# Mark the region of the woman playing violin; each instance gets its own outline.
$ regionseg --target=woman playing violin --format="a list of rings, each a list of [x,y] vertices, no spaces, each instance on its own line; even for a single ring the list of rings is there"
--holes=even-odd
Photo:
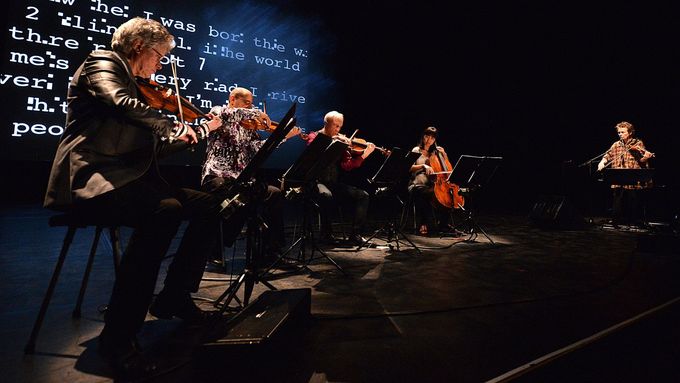
[[[607,167],[618,169],[640,169],[649,167],[649,159],[655,156],[653,153],[645,149],[644,143],[639,138],[634,138],[635,130],[633,124],[625,121],[618,123],[615,127],[619,140],[613,143],[610,148],[606,151],[598,165],[598,172]],[[613,221],[615,224],[624,223],[628,224],[635,223],[641,219],[641,212],[640,195],[639,190],[647,188],[651,186],[646,184],[639,184],[637,185],[612,185],[613,195]]]
[[[339,133],[344,123],[344,115],[336,111],[330,111],[324,117],[324,125],[321,130],[309,133],[306,140],[309,145],[320,133],[349,144],[348,149],[338,162],[330,164],[322,173],[317,184],[321,207],[321,240],[327,243],[335,243],[332,233],[330,219],[334,199],[343,202],[348,202],[353,208],[353,218],[350,242],[359,245],[364,242],[361,236],[366,221],[369,203],[369,195],[366,191],[339,181],[339,174],[341,170],[347,172],[360,167],[364,161],[376,148],[375,144],[367,142],[362,150],[351,150],[352,144],[351,139]]]
[[[193,303],[190,293],[197,290],[206,263],[205,258],[213,245],[221,200],[207,193],[171,186],[160,176],[157,157],[198,141],[195,130],[150,107],[137,88],[135,76],[147,78],[161,68],[161,60],[174,46],[173,36],[159,22],[143,18],[134,18],[119,26],[112,36],[111,50],[92,51],[76,71],[68,87],[68,106],[65,129],[58,146],[50,175],[45,201],[45,207],[69,210],[77,214],[114,219],[134,227],[118,272],[99,340],[99,351],[112,364],[115,374],[124,379],[132,379],[155,373],[155,362],[141,355],[135,337],[144,322],[147,311],[160,318],[178,317],[187,322],[200,322],[206,319],[206,314]],[[183,220],[189,217],[189,224],[167,273],[163,289],[150,307],[160,265]],[[203,131],[219,128],[221,122],[216,118],[202,124]]]
[[[439,152],[445,155],[444,148],[436,144],[436,139],[439,131],[434,127],[427,127],[422,134],[419,144],[411,150],[421,155],[411,167],[411,179],[408,189],[415,204],[417,221],[418,233],[421,235],[427,235],[435,222],[435,217],[440,230],[448,230],[448,215],[447,210],[440,205],[435,203],[433,176],[434,171],[431,165],[432,158]],[[436,216],[433,215],[433,208]]]
[[[242,172],[265,142],[258,133],[256,129],[267,130],[271,126],[271,122],[267,114],[253,106],[253,95],[247,88],[237,87],[230,92],[228,104],[222,107],[214,107],[210,113],[219,116],[224,123],[208,137],[207,154],[202,170],[202,190],[220,194],[228,191],[231,184]],[[268,184],[268,191],[264,199],[263,215],[270,229],[267,231],[266,250],[272,258],[284,245],[284,239],[281,189]],[[296,126],[287,134],[288,138],[300,133],[300,129]]]

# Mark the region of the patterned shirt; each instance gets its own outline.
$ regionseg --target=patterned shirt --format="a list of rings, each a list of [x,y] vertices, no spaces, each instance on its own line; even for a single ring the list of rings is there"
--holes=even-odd
[[[643,141],[632,137],[625,145],[622,141],[616,141],[604,155],[603,157],[606,164],[610,164],[610,167],[614,169],[634,169],[649,168],[648,163],[639,161],[643,155],[645,147]],[[639,189],[650,186],[652,185],[624,185],[623,188],[630,189]],[[628,149],[632,147],[638,147],[644,150],[642,151]],[[623,187],[620,185],[612,185],[612,188]]]
[[[244,128],[240,125],[241,121],[258,117],[261,112],[257,109],[234,108],[226,106],[213,108],[210,112],[220,116],[223,122],[222,126],[209,135],[207,147],[207,154],[202,171],[202,183],[208,175],[229,179],[238,177],[265,142],[256,131]]]

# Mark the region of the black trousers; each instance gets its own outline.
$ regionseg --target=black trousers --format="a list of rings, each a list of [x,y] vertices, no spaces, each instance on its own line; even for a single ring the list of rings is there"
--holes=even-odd
[[[644,190],[640,189],[635,189],[613,188],[613,205],[612,218],[614,223],[619,224],[639,224],[644,222]]]
[[[349,205],[353,208],[352,221],[352,235],[361,233],[365,228],[369,203],[369,194],[365,191],[359,188],[339,182],[334,183],[317,184],[318,192],[318,198],[321,211],[321,232],[330,234],[332,232],[330,218],[334,209],[335,203],[339,203]]]
[[[147,175],[122,187],[94,198],[77,203],[74,208],[88,214],[106,214],[132,227],[133,231],[124,253],[105,318],[105,332],[123,337],[130,337],[136,334],[142,326],[154,292],[160,266],[183,220],[190,220],[178,249],[169,267],[164,284],[164,290],[175,292],[197,292],[203,274],[208,254],[216,239],[215,232],[221,200],[212,195],[195,190],[171,187],[158,177]]]
[[[448,209],[437,203],[434,206],[432,202],[435,198],[433,186],[420,184],[411,184],[408,189],[416,209],[416,220],[417,226],[416,230],[423,224],[429,227],[434,225],[444,228],[448,222],[449,224]]]
[[[285,245],[285,239],[283,215],[283,194],[281,190],[275,186],[262,184],[254,188],[262,190],[253,190],[254,200],[250,203],[256,203],[255,208],[269,228],[263,234],[263,242],[267,248],[266,251],[272,251],[281,250]],[[202,186],[202,190],[220,197],[221,200],[228,197],[234,197],[227,194],[234,180],[208,176],[204,180]],[[245,211],[238,212],[223,225],[223,231],[225,239],[225,245],[231,245],[240,231],[246,219]]]

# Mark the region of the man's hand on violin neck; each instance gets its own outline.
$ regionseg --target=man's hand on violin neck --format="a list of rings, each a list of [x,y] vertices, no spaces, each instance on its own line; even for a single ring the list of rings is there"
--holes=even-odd
[[[367,158],[375,149],[376,147],[374,143],[369,142],[368,144],[367,142],[366,148],[362,156],[363,158]]]

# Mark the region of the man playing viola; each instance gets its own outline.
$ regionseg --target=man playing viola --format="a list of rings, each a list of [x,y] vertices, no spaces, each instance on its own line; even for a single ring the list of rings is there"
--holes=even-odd
[[[330,219],[333,206],[333,199],[337,198],[341,201],[348,201],[354,207],[352,225],[349,241],[353,244],[359,245],[364,242],[361,233],[366,222],[369,203],[369,195],[366,191],[339,181],[339,170],[347,172],[360,167],[364,161],[376,148],[373,143],[367,143],[363,151],[355,152],[351,151],[351,142],[346,136],[339,134],[344,122],[344,115],[336,111],[331,111],[324,116],[324,125],[321,130],[309,133],[307,137],[308,146],[320,133],[342,141],[349,145],[348,149],[338,161],[329,165],[320,175],[317,185],[321,208],[321,241],[328,243],[337,243],[332,234]]]

